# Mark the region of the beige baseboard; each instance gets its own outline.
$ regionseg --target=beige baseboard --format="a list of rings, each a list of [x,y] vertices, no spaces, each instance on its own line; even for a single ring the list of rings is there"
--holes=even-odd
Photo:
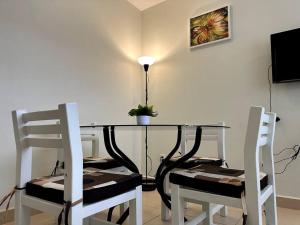
[[[8,223],[14,221],[14,209],[12,208],[7,211],[7,212],[2,210],[1,212],[0,210],[0,224]],[[37,214],[41,213],[40,211],[33,209],[32,208],[31,213],[32,216]],[[6,219],[7,220],[3,221],[5,218],[6,215]]]
[[[300,200],[299,198],[295,198],[287,196],[277,196],[277,206],[280,207],[287,208],[291,209],[300,210]]]

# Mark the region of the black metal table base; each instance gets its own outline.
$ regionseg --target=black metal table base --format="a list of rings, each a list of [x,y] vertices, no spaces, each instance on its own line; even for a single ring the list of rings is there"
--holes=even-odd
[[[146,192],[150,191],[154,191],[156,188],[156,183],[154,178],[149,177],[148,176],[146,180],[145,176],[142,181],[142,191]]]

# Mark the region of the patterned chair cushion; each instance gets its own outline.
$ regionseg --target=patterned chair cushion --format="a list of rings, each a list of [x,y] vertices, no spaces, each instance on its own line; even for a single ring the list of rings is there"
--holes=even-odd
[[[211,165],[201,165],[191,169],[172,172],[170,175],[170,182],[176,184],[181,185],[185,187],[200,190],[206,192],[222,195],[233,197],[240,198],[242,193],[245,189],[245,177],[244,170],[229,169]],[[260,177],[261,190],[267,186],[268,182],[268,176],[261,172]]]
[[[92,168],[103,169],[110,169],[123,166],[118,162],[118,161],[112,158],[102,157],[85,157],[83,160],[83,168],[94,167]]]
[[[88,168],[84,169],[83,182],[83,204],[94,203],[123,193],[131,190],[142,184],[142,175],[133,173],[132,174],[119,172],[115,172],[107,170],[101,170],[94,168]],[[59,175],[57,176],[52,176],[42,177],[35,179],[31,181],[26,184],[26,194],[49,201],[61,204],[63,203],[64,187],[64,175]]]
[[[208,164],[218,166],[222,166],[224,160],[217,158],[199,157],[195,156],[191,158],[178,167],[177,168],[183,169],[187,169],[204,164]],[[177,157],[172,157],[169,162],[166,163],[166,166],[168,166],[172,163],[179,159],[182,156],[175,156]]]

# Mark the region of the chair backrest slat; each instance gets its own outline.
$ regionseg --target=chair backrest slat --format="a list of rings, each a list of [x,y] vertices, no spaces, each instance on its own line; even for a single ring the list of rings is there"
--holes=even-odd
[[[53,124],[51,125],[38,125],[24,126],[23,129],[24,130],[23,132],[27,135],[37,135],[42,134],[40,135],[47,134],[59,134],[61,133],[61,129],[59,124]]]
[[[259,143],[260,147],[263,146],[267,145],[269,140],[270,139],[266,136],[261,136],[259,139]]]
[[[63,148],[62,141],[61,139],[57,138],[58,139],[42,138],[26,138],[23,140],[26,147],[31,147],[48,148],[56,148],[58,149]]]
[[[81,134],[81,141],[92,141],[97,140],[100,138],[94,134]]]
[[[92,134],[81,134],[81,141],[84,142],[91,142],[92,146],[92,157],[99,157],[100,155],[100,139],[99,134],[94,133]]]
[[[270,116],[267,114],[263,114],[262,117],[262,122],[265,123],[269,123],[273,121],[270,121]]]
[[[213,141],[217,141],[219,137],[219,129],[223,129],[223,128],[205,127],[202,131],[202,136],[201,140]],[[185,134],[185,138],[187,141],[196,139],[195,138],[195,128],[186,128]],[[217,124],[215,125],[219,125],[221,124]]]
[[[25,113],[23,115],[23,122],[26,123],[32,121],[52,120],[59,120],[60,118],[60,114],[59,110],[51,110],[47,111],[41,111]]]
[[[206,141],[215,141],[215,143],[218,139],[218,135],[204,135],[206,134],[203,135],[201,140]]]
[[[260,134],[263,135],[267,135],[270,131],[269,132],[269,127],[267,126],[261,126],[260,130]]]
[[[209,127],[203,127],[202,132],[201,141],[215,142],[217,143],[218,151],[218,155],[217,157],[222,159],[225,160],[225,127],[223,128]],[[182,137],[181,154],[187,154],[186,150],[187,142],[190,141],[194,141],[195,137],[195,128],[186,127],[184,131]],[[218,126],[225,126],[225,122],[219,122],[214,125]]]

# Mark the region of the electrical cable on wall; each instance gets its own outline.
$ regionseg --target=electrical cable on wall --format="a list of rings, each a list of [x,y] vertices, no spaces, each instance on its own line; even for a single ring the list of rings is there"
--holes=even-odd
[[[300,152],[300,147],[299,145],[295,145],[292,147],[285,148],[278,153],[274,153],[274,156],[275,158],[281,156],[282,154],[283,153],[291,151],[293,152],[289,154],[289,155],[283,158],[275,160],[275,162],[273,163],[277,164],[281,163],[286,162],[284,167],[280,172],[276,172],[277,175],[282,174],[286,171],[289,165],[296,160]]]
[[[153,165],[152,167],[153,164],[152,159],[148,153],[147,157],[150,161],[150,168],[148,172],[148,175],[152,176],[151,175],[152,169]]]
[[[277,172],[274,174],[279,175],[285,173],[290,164],[296,160],[300,152],[300,145],[294,145],[293,147],[289,147],[285,148],[278,153],[274,153],[274,157],[276,158],[281,156],[282,154],[287,152],[292,151],[292,153],[288,154],[290,155],[283,158],[275,160],[274,163],[277,164],[284,163],[285,161],[285,164],[283,168],[280,172]],[[270,75],[271,75],[270,71],[272,67],[272,64],[268,66],[268,75],[269,93],[269,111],[272,112],[272,84]],[[276,122],[280,121],[280,119],[278,116],[276,119]]]

